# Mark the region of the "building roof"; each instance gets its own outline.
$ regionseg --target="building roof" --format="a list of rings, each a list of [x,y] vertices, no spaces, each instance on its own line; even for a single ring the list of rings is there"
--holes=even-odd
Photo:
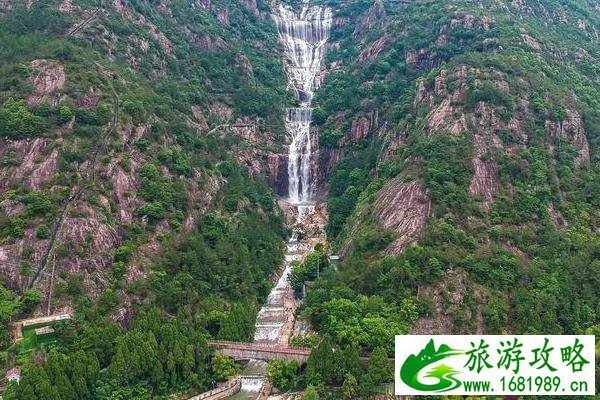
[[[35,329],[35,332],[37,336],[45,335],[48,334],[53,333],[56,331],[50,326],[46,326],[42,327]]]
[[[15,380],[20,380],[21,372],[21,368],[19,367],[16,367],[9,369],[5,374],[6,379],[10,381]]]
[[[53,322],[72,318],[70,314],[58,314],[44,317],[28,319],[20,321],[23,327],[38,325],[48,324]]]

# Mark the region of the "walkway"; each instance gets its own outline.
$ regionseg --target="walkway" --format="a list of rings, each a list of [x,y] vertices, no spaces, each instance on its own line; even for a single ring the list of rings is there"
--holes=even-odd
[[[234,378],[222,386],[216,388],[193,397],[187,400],[218,400],[227,398],[239,392],[241,385],[241,380],[238,378]]]

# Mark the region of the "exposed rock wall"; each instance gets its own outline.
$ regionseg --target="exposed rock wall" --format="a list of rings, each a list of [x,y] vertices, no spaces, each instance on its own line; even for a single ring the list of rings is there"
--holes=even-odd
[[[28,97],[28,103],[32,106],[37,106],[44,101],[53,106],[57,105],[61,98],[60,94],[55,92],[64,86],[66,78],[64,67],[53,61],[45,60],[35,60],[30,63],[31,74],[29,80],[33,88],[33,94]]]
[[[431,315],[418,319],[411,329],[411,334],[452,334],[469,333],[484,334],[484,322],[483,311],[486,305],[487,297],[485,290],[472,282],[467,282],[466,273],[449,268],[440,284],[436,285],[420,286],[416,298],[431,305]],[[459,312],[463,314],[465,320],[474,322],[475,330],[468,330],[464,324],[456,324],[456,316]],[[466,306],[465,298],[468,294],[475,297],[476,307],[474,311]]]
[[[390,255],[398,254],[409,244],[415,241],[420,233],[422,231],[429,216],[431,207],[431,202],[425,188],[421,182],[415,180],[407,183],[403,181],[402,177],[397,177],[391,181],[381,189],[378,196],[373,205],[374,213],[379,219],[384,228],[393,230],[397,235],[394,241],[386,248],[385,252]]]
[[[372,5],[366,13],[361,16],[353,32],[353,37],[358,38],[363,38],[371,30],[377,27],[380,27],[382,23],[386,16],[385,8],[382,0],[375,0]]]
[[[474,174],[469,187],[469,195],[478,196],[482,199],[481,206],[484,210],[488,211],[491,205],[494,195],[498,192],[497,171],[497,165],[491,160],[484,160],[484,157],[488,148],[484,141],[484,138],[477,133],[474,138],[475,148],[475,156],[473,159]]]
[[[416,180],[404,182],[403,177],[399,176],[391,180],[379,191],[375,200],[370,204],[361,206],[347,237],[351,238],[360,231],[360,226],[373,217],[382,228],[391,230],[396,234],[392,243],[384,250],[387,255],[397,255],[408,245],[415,242],[423,229],[430,214],[431,206],[431,201],[423,184]],[[341,257],[348,255],[352,248],[351,240],[345,244],[340,252]]]
[[[287,195],[289,182],[288,181],[288,154],[279,154],[269,153],[267,156],[268,173],[269,183],[277,195],[283,197]]]
[[[547,133],[551,139],[560,139],[572,145],[576,148],[578,153],[574,161],[576,168],[590,163],[590,151],[589,144],[587,139],[583,122],[579,112],[568,109],[566,110],[567,118],[563,121],[559,122],[549,121],[550,120],[545,121],[545,128]]]

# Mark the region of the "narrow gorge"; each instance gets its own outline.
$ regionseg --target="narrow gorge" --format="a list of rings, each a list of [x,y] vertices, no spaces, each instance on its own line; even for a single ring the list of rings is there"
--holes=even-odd
[[[295,314],[298,304],[289,281],[293,262],[302,260],[312,249],[316,243],[324,240],[324,219],[315,213],[316,207],[313,184],[315,147],[311,142],[312,99],[321,82],[321,69],[332,22],[332,12],[330,8],[308,4],[308,0],[303,0],[302,8],[298,11],[287,5],[281,4],[275,5],[272,17],[278,28],[279,40],[283,50],[284,67],[288,78],[288,89],[294,93],[299,106],[285,109],[285,130],[290,142],[288,148],[288,195],[280,199],[281,207],[292,216],[287,219],[292,221],[292,236],[288,242],[284,265],[276,284],[259,312],[255,326],[254,343],[276,346],[288,346],[288,340],[295,328]],[[260,391],[265,381],[258,378],[242,378],[242,385],[240,393],[236,398],[250,398]],[[256,360],[251,360],[244,370],[245,375],[261,375],[265,373],[266,363]]]

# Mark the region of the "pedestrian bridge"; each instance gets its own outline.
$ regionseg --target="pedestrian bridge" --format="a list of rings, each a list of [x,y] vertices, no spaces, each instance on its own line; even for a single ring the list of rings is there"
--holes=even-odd
[[[293,348],[284,346],[237,342],[223,341],[208,341],[207,344],[212,347],[216,348],[216,351],[229,356],[236,360],[248,360],[255,359],[267,361],[276,360],[283,360],[288,362],[292,360],[296,360],[301,364],[306,363],[311,352],[311,349],[305,348]]]

